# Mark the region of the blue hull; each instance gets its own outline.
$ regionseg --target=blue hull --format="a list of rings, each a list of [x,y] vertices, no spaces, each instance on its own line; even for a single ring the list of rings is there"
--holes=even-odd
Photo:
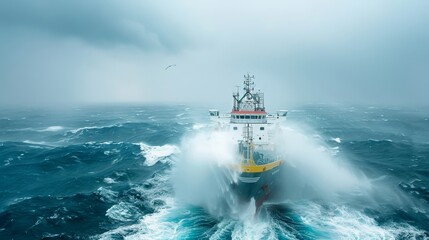
[[[257,207],[261,206],[264,201],[268,200],[273,193],[279,183],[280,179],[280,166],[271,169],[264,172],[254,173],[249,173],[245,172],[241,173],[238,183],[232,185],[232,187],[237,194],[240,200],[246,202],[250,201],[253,198]]]

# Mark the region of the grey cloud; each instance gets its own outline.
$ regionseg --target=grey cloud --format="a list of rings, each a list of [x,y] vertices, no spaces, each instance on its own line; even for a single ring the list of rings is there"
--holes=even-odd
[[[271,1],[265,2],[244,0],[207,2],[199,1],[81,1],[18,1],[0,2],[0,53],[0,102],[34,102],[39,99],[56,103],[59,95],[64,101],[101,102],[182,102],[219,104],[230,107],[230,93],[236,85],[241,83],[243,74],[249,72],[256,75],[256,86],[266,92],[267,102],[282,107],[307,103],[422,104],[427,104],[427,90],[429,86],[429,17],[426,13],[429,2],[354,1],[348,2],[328,1]],[[169,64],[177,64],[175,68],[164,70]],[[21,86],[34,86],[23,90]],[[135,51],[135,46],[145,51]]]
[[[145,1],[75,1],[59,0],[53,1],[33,0],[16,0],[12,1],[0,1],[0,26],[9,28],[14,26],[34,30],[38,30],[62,37],[77,38],[97,46],[130,45],[146,50],[164,50],[176,52],[185,47],[187,43],[186,36],[178,23],[170,20],[167,15],[162,15],[152,6]]]

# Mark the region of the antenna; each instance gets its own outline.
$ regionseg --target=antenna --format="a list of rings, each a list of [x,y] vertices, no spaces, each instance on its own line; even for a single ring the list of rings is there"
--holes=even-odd
[[[245,93],[251,93],[254,89],[253,84],[254,86],[253,78],[254,80],[254,75],[250,76],[249,72],[247,75],[244,75],[245,80],[244,81],[244,86],[243,90],[247,92]]]

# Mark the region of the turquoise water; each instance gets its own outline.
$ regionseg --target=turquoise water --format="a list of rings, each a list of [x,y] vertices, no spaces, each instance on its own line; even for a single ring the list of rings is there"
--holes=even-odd
[[[429,239],[429,108],[403,109],[371,107],[307,106],[289,112],[289,122],[284,127],[294,131],[308,138],[314,148],[309,151],[305,141],[299,144],[305,150],[291,154],[317,168],[313,168],[292,160],[285,171],[290,172],[288,181],[277,197],[263,206],[257,216],[245,212],[239,217],[211,214],[204,205],[192,204],[177,197],[171,175],[181,160],[181,141],[190,133],[206,129],[209,122],[206,109],[181,106],[121,106],[76,108],[62,111],[23,109],[4,109],[0,113],[0,239],[342,239]],[[366,187],[329,192],[332,185],[350,186],[341,184],[350,180]],[[308,152],[322,150],[327,162],[321,158],[306,159]],[[319,189],[325,187],[329,193],[319,194]],[[313,182],[310,178],[319,174],[320,178]],[[306,178],[307,171],[312,173]]]

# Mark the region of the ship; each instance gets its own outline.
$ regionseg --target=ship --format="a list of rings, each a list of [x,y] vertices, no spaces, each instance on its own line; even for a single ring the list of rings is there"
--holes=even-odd
[[[238,172],[238,181],[231,183],[231,188],[236,194],[239,200],[243,202],[249,202],[253,199],[257,209],[266,201],[271,197],[281,183],[280,175],[281,167],[284,163],[284,159],[276,148],[276,144],[273,141],[274,135],[280,125],[286,118],[288,110],[280,110],[273,114],[266,113],[264,102],[264,92],[254,90],[254,76],[247,73],[244,77],[243,88],[244,92],[240,95],[240,88],[237,86],[237,91],[232,93],[233,99],[233,103],[232,112],[225,114],[220,114],[220,111],[216,109],[209,110],[210,119],[215,123],[215,129],[229,131],[236,144],[238,158],[235,165],[230,167]]]

